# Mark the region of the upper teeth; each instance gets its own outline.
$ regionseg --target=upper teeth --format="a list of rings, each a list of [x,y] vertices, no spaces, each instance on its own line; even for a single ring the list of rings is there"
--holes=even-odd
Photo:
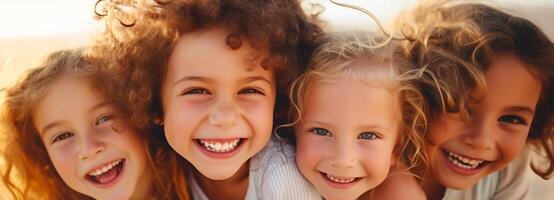
[[[88,174],[89,175],[93,176],[97,176],[102,174],[108,171],[114,167],[115,166],[119,164],[122,160],[119,160],[112,162],[101,168],[93,171]]]
[[[484,162],[484,160],[478,160],[467,158],[455,153],[449,152],[448,153],[448,160],[449,160],[454,164],[459,167],[466,169],[473,169],[480,165],[480,164]]]
[[[223,142],[219,142],[204,140],[199,140],[203,147],[204,146],[208,151],[217,152],[228,152],[234,150],[237,146],[240,140],[239,138],[238,138],[231,141]]]
[[[326,177],[331,180],[335,182],[343,183],[347,183],[351,182],[355,180],[355,178],[349,178],[347,179],[335,177],[329,174],[326,174]]]

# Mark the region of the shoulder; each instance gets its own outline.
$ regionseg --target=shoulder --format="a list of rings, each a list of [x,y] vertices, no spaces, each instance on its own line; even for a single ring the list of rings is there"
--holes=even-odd
[[[391,172],[391,174],[381,184],[372,190],[363,194],[360,198],[361,200],[368,199],[381,199],[400,200],[407,199],[422,200],[426,199],[425,193],[419,184],[414,176],[407,172],[399,171]]]

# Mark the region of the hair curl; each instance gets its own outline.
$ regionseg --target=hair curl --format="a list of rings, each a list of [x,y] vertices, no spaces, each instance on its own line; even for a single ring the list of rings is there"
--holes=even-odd
[[[290,100],[296,112],[291,112],[290,116],[292,123],[284,126],[282,130],[278,130],[281,137],[295,145],[295,138],[291,127],[301,120],[306,95],[315,83],[319,81],[337,81],[347,79],[351,79],[355,81],[384,88],[398,95],[400,122],[398,145],[394,153],[399,155],[399,162],[411,168],[427,162],[422,150],[424,140],[422,136],[425,131],[427,122],[424,110],[425,103],[422,95],[413,84],[413,80],[420,76],[419,72],[402,67],[407,65],[396,63],[405,61],[397,60],[394,53],[396,43],[392,42],[383,43],[381,39],[368,32],[356,32],[352,33],[337,33],[328,35],[323,43],[316,51],[311,59],[308,71],[300,76],[293,84],[290,94]]]
[[[416,68],[420,68],[428,72],[416,83],[429,103],[429,113],[439,114],[443,112],[460,112],[465,119],[469,118],[467,106],[480,98],[486,91],[485,72],[491,64],[495,56],[505,54],[513,55],[522,60],[533,76],[541,82],[542,89],[528,137],[531,144],[541,150],[549,161],[549,165],[542,172],[536,164],[532,164],[533,171],[546,180],[554,172],[554,105],[547,103],[554,101],[554,45],[542,31],[531,22],[523,18],[513,16],[483,4],[450,4],[446,2],[434,3],[421,5],[411,13],[403,15],[410,18],[400,18],[399,25],[413,24],[414,33],[405,35],[410,40],[405,42],[399,53],[405,57]]]
[[[174,46],[181,35],[191,32],[216,26],[223,26],[232,33],[227,36],[226,43],[231,49],[239,49],[244,41],[257,51],[250,53],[255,57],[262,59],[262,68],[273,70],[277,81],[277,92],[274,125],[286,123],[288,107],[287,89],[292,81],[304,70],[309,56],[316,47],[323,30],[302,11],[299,0],[283,0],[279,1],[267,0],[254,1],[246,0],[222,0],[150,1],[116,0],[99,4],[101,8],[95,8],[102,11],[98,17],[105,21],[106,31],[100,36],[99,41],[91,54],[102,57],[110,56],[116,61],[107,66],[113,80],[118,80],[111,94],[119,96],[122,104],[126,104],[132,120],[138,127],[146,126],[162,115],[160,95],[160,88],[167,69],[167,63]]]
[[[92,199],[71,189],[61,178],[52,164],[46,149],[33,122],[32,113],[36,106],[47,93],[51,84],[62,76],[67,75],[76,75],[93,82],[97,90],[106,97],[104,90],[109,89],[110,82],[104,78],[104,74],[98,66],[108,61],[94,59],[86,56],[85,49],[62,50],[51,54],[37,68],[33,69],[19,82],[5,91],[5,100],[2,106],[0,118],[5,145],[1,145],[0,152],[5,162],[0,172],[4,183],[14,199]],[[188,199],[187,190],[179,187],[185,187],[185,176],[182,167],[183,163],[176,159],[176,155],[167,145],[157,141],[166,141],[161,139],[150,139],[156,135],[148,135],[141,134],[145,147],[149,150],[147,166],[153,176],[151,191],[153,196],[158,199]]]

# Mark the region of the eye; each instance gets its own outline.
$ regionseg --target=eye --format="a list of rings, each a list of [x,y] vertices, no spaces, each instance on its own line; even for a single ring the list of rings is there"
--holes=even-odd
[[[258,94],[265,95],[264,93],[257,89],[253,88],[246,88],[241,90],[237,93],[242,94]]]
[[[365,132],[361,133],[358,137],[358,139],[370,140],[374,140],[379,138],[375,133],[371,132]]]
[[[100,125],[113,119],[114,118],[113,115],[100,115],[102,116],[98,117],[95,123],[96,126]]]
[[[527,125],[527,123],[524,118],[514,115],[504,115],[506,116],[501,116],[498,120],[498,121],[512,124],[516,124]]]
[[[52,143],[57,143],[55,142],[61,141],[73,136],[74,134],[70,132],[65,132],[63,133],[62,133],[58,135],[53,139]]]
[[[327,129],[321,128],[314,128],[309,131],[317,135],[322,136],[331,136],[330,130],[329,132]]]
[[[198,95],[207,94],[207,95],[211,94],[208,90],[201,88],[195,88],[188,90],[183,93],[182,95]]]

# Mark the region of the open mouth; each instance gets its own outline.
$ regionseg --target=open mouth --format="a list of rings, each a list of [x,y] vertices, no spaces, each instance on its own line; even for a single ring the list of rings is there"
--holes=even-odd
[[[481,168],[487,164],[491,162],[490,161],[478,159],[475,159],[467,157],[445,150],[443,150],[443,152],[449,162],[455,166],[462,169],[469,170],[475,170]]]
[[[92,170],[86,175],[85,179],[96,184],[103,185],[109,185],[115,181],[119,177],[121,173],[125,163],[125,159],[121,159],[109,163],[105,165]]]
[[[352,186],[352,185],[357,182],[362,178],[358,177],[340,177],[329,174],[328,173],[320,172],[321,176],[328,182],[331,183],[331,186],[341,188],[346,188]]]
[[[240,138],[234,138],[236,139],[220,140],[198,139],[196,140],[201,147],[210,152],[217,153],[227,153],[235,150],[242,143],[244,139]]]

